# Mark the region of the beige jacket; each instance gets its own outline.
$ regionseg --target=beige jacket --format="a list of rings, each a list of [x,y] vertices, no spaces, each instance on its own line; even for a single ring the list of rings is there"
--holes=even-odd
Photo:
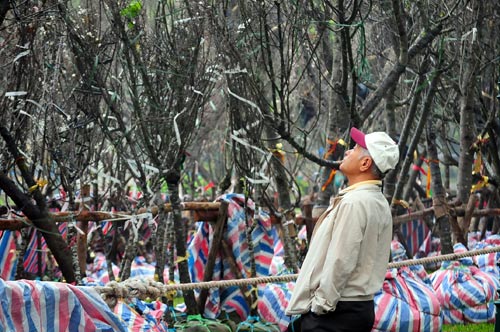
[[[386,199],[382,193],[380,181],[366,181],[347,188],[340,193],[333,203],[319,219],[306,257],[303,263],[290,301],[286,311],[287,315],[303,314],[311,311],[317,314],[323,314],[335,310],[338,301],[363,301],[373,299],[374,294],[381,288],[385,275],[390,253],[390,245],[392,237],[392,218],[390,208]]]

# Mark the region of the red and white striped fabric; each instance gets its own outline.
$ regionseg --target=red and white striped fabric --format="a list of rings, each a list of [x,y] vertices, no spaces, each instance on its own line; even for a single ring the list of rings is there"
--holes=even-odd
[[[16,281],[5,281],[0,278],[0,327],[0,331],[30,332],[35,331],[70,331],[87,332],[100,331],[104,332],[127,331],[124,325],[117,316],[113,313],[95,290],[89,287],[79,287],[63,283],[22,280]]]
[[[445,324],[456,324],[473,323],[494,322],[495,309],[494,302],[498,297],[496,290],[500,287],[500,283],[494,275],[481,271],[478,267],[474,266],[472,258],[464,258],[459,261],[449,262],[443,262],[441,269],[434,272],[430,276],[434,288],[442,307],[442,315]],[[464,245],[459,243],[454,246],[455,252],[462,252],[467,250]]]
[[[86,274],[87,278],[84,280],[86,284],[97,285],[103,285],[107,284],[110,280],[107,267],[107,263],[105,255],[101,252],[97,252],[95,257],[93,263],[87,265],[87,269]],[[114,264],[112,266],[113,273],[115,278],[119,277],[120,268]]]
[[[403,268],[388,270],[381,291],[375,295],[375,320],[373,331],[396,332],[437,332],[441,331],[440,303],[430,284],[426,283],[409,268],[403,266]]]
[[[286,316],[285,312],[294,289],[295,282],[289,282],[285,284],[267,284],[260,297],[258,303],[258,314],[266,321],[278,324],[281,331],[285,331],[289,325],[290,317]]]
[[[273,250],[274,254],[269,267],[269,275],[278,275],[283,273],[286,271],[286,267],[284,263],[284,248],[278,232],[276,228],[273,228],[271,232],[273,237],[274,246]]]
[[[10,280],[14,279],[15,275],[15,271],[17,263],[16,246],[15,239],[16,233],[9,230],[5,230],[0,232],[0,251],[2,254],[0,257],[0,278],[6,280]]]
[[[424,242],[419,250],[415,255],[414,258],[432,257],[436,257],[441,255],[441,246],[439,237],[434,237],[429,231],[429,234],[424,241]],[[432,262],[425,264],[425,268],[429,270],[438,270],[441,265],[441,261],[437,262]]]
[[[473,258],[475,264],[481,271],[489,273],[494,275],[496,279],[500,279],[500,271],[499,267],[500,259],[500,252],[494,252],[492,253],[475,256]],[[470,248],[479,249],[483,249],[495,247],[500,246],[500,235],[496,234],[487,237],[482,241],[476,242],[475,246]]]
[[[243,277],[247,277],[251,267],[251,255],[247,239],[247,226],[255,224],[251,235],[254,248],[254,254],[257,276],[267,276],[273,255],[273,239],[271,234],[272,226],[269,216],[263,211],[255,211],[255,204],[250,200],[246,200],[243,195],[235,194],[227,194],[218,198],[229,203],[228,209],[227,232],[223,235],[233,253],[238,270],[242,271]],[[204,316],[208,318],[216,318],[221,310],[237,313],[242,320],[246,319],[250,311],[245,299],[239,287],[231,286],[222,290],[216,289],[210,289],[205,307]],[[189,252],[188,259],[191,278],[193,282],[202,281],[210,244],[213,239],[213,230],[208,223],[200,223],[197,232],[188,247]],[[232,272],[229,263],[219,255],[216,259],[214,269],[213,280],[232,279],[236,277]]]
[[[151,314],[149,311],[145,313],[144,306],[141,302],[142,315],[130,305],[129,305],[122,301],[118,301],[114,309],[114,313],[123,321],[127,328],[127,331],[132,332],[167,332],[168,329],[165,323],[155,317],[155,314]],[[164,312],[166,308],[162,311]]]
[[[422,265],[417,265],[388,270],[382,288],[375,296],[375,320],[373,331],[396,332],[436,332],[441,331],[442,321],[440,315],[440,305],[429,278],[425,270]],[[399,241],[392,241],[391,246],[391,254],[394,261],[400,261],[408,259],[405,249]]]
[[[481,242],[481,232],[479,231],[475,231],[477,232],[469,232],[467,236],[468,242],[468,248],[475,248],[478,243]]]
[[[131,265],[131,271],[130,278],[139,278],[154,279],[155,273],[155,265],[147,262],[144,256],[136,256],[132,262]]]
[[[494,246],[500,246],[500,235],[498,234],[488,234],[488,232],[487,231],[486,237],[484,241],[487,244]]]

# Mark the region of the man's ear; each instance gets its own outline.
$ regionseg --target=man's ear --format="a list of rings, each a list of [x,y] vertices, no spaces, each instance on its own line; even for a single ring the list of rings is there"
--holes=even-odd
[[[360,169],[360,171],[364,172],[365,171],[369,170],[371,167],[373,162],[372,158],[368,157],[364,157],[361,162]]]

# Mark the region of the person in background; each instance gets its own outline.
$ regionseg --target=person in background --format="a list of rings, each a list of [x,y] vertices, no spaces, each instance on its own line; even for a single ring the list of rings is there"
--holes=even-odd
[[[390,207],[382,192],[382,179],[388,171],[395,168],[399,160],[399,149],[395,142],[385,132],[375,132],[366,134],[353,127],[349,134],[356,144],[353,149],[347,151],[339,168],[348,180],[348,187],[342,190],[329,207],[317,220],[309,249],[300,271],[286,314],[292,316],[301,315],[288,326],[288,331],[341,332],[356,332],[371,331],[375,318],[373,297],[383,284],[389,258],[392,235],[392,217]]]

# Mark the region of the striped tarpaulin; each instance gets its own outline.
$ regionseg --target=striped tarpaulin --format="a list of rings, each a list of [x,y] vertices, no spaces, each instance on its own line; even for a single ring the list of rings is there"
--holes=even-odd
[[[472,258],[468,257],[455,262],[443,262],[440,270],[433,272],[430,276],[434,288],[442,307],[442,311],[443,323],[448,324],[479,323],[494,321],[495,308],[494,303],[498,296],[496,290],[500,287],[500,283],[494,275],[481,271],[478,267],[474,266]],[[462,252],[467,250],[463,244],[459,243],[454,246],[454,252]]]
[[[498,234],[491,234],[493,235],[488,235],[484,241],[486,244],[494,246],[499,246],[500,244],[500,235]]]
[[[418,251],[414,256],[415,259],[426,257],[436,257],[441,255],[441,247],[440,238],[432,236],[430,230],[423,243],[421,245]],[[429,270],[438,270],[441,265],[441,261],[427,263],[423,266]]]
[[[391,253],[392,261],[395,262],[401,261],[408,260],[408,257],[406,251],[401,243],[395,240],[391,241]],[[432,286],[429,276],[424,266],[420,265],[413,265],[408,267],[415,276],[419,278],[425,283]]]
[[[477,231],[473,232],[468,232],[467,236],[467,240],[468,248],[475,248],[477,244],[477,243],[482,242],[481,239],[481,233],[480,231]]]
[[[256,265],[256,272],[257,276],[269,276],[269,270],[274,254],[274,240],[271,233],[274,228],[271,224],[271,221],[267,213],[259,209],[255,219],[257,223],[257,227],[255,227],[252,233],[252,239],[254,246],[254,254]]]
[[[71,331],[86,332],[99,331],[104,332],[127,331],[120,319],[113,313],[95,290],[89,287],[78,287],[63,283],[22,280],[16,281],[5,281],[0,278],[0,331],[28,332],[37,331]]]
[[[483,255],[474,256],[473,258],[474,262],[478,267],[481,271],[487,272],[495,276],[496,279],[500,279],[500,270],[498,265],[500,262],[500,253],[491,253]],[[475,243],[474,249],[482,249],[500,246],[500,235],[496,234],[492,234],[494,235],[489,235],[483,240]]]
[[[274,244],[274,255],[271,262],[269,269],[269,275],[278,275],[286,272],[286,268],[284,261],[284,249],[283,244],[279,236],[279,234],[276,228],[272,228],[272,233]]]
[[[266,321],[278,324],[282,332],[285,331],[290,321],[291,317],[286,315],[285,311],[291,297],[296,282],[287,282],[289,283],[275,284],[267,284],[260,297],[259,296],[258,309],[259,315]]]
[[[150,321],[154,321],[157,326],[166,329],[166,323],[162,322],[164,314],[168,309],[168,305],[159,301],[153,301],[149,302],[143,301],[136,298],[131,300],[132,305],[136,307],[141,313],[147,317]]]
[[[271,232],[272,228],[269,216],[262,211],[257,211],[255,216],[252,216],[255,206],[251,200],[245,201],[244,195],[232,194],[227,194],[218,199],[228,201],[228,212],[227,229],[224,237],[232,250],[238,270],[242,272],[243,277],[247,277],[251,267],[251,259],[246,234],[248,226],[255,221],[254,228],[251,235],[254,248],[254,255],[256,262],[256,276],[268,275],[269,268],[273,255],[273,240]],[[208,318],[216,318],[222,310],[228,312],[235,312],[244,320],[248,315],[250,310],[239,287],[234,286],[221,289],[210,289],[205,308],[204,316]],[[208,223],[200,223],[196,232],[189,245],[189,255],[188,259],[191,277],[193,282],[198,282],[203,280],[204,269],[207,262],[210,243],[213,239],[213,230]],[[228,262],[219,255],[216,259],[212,280],[233,279],[237,277],[232,273]],[[245,207],[249,214],[245,215]]]
[[[131,271],[130,278],[141,278],[154,279],[155,271],[155,265],[147,262],[144,256],[136,256],[132,262],[131,265]]]
[[[412,220],[401,225],[401,232],[404,238],[407,247],[412,257],[416,255],[422,247],[426,238],[430,236],[430,230],[423,219],[423,218],[418,219],[417,217]],[[424,202],[424,207],[428,208],[432,206],[432,200],[428,200]],[[429,251],[424,251],[425,255],[429,254]],[[410,211],[407,213],[411,213]]]
[[[110,278],[108,274],[106,256],[101,252],[96,252],[95,257],[93,263],[87,265],[87,269],[86,274],[87,278],[84,280],[86,284],[97,285],[103,285],[107,284],[110,280]],[[119,267],[113,264],[112,268],[113,272],[115,278],[119,276]]]
[[[424,221],[419,219],[414,220],[410,221],[401,225],[401,231],[405,239],[408,249],[413,257],[417,253],[420,247],[426,238],[430,231]]]
[[[154,309],[145,303],[137,299],[134,304],[128,304],[120,300],[116,305],[113,312],[123,321],[127,328],[127,331],[132,332],[167,332],[168,328],[166,324],[159,319],[166,309],[166,305],[161,309],[159,314],[157,309],[153,310]]]
[[[45,240],[37,230],[34,227],[31,231],[30,239],[27,246],[24,256],[23,262],[25,271],[31,273],[36,274],[38,273],[39,253],[41,257],[41,273],[45,272],[47,260],[47,246]],[[40,247],[37,245],[40,241]]]
[[[8,230],[0,231],[0,253],[3,253],[0,257],[0,278],[7,280],[13,280],[15,276],[17,261],[16,249],[15,236],[15,232]]]
[[[428,332],[441,331],[442,320],[440,316],[440,304],[434,291],[429,276],[422,265],[416,265],[395,269],[388,269],[386,275],[382,288],[375,296],[375,320],[373,331],[397,332]],[[406,252],[402,244],[397,241],[392,241],[391,246],[391,254],[393,262],[402,261],[408,259]]]
[[[388,270],[382,288],[375,296],[375,320],[373,331],[396,332],[437,332],[441,331],[442,321],[440,315],[440,304],[433,290],[431,285],[422,280],[413,270],[408,267]]]
[[[34,274],[38,274],[39,252],[41,259],[41,274],[46,273],[48,256],[48,247],[44,238],[39,230],[33,228],[30,237],[30,239],[25,252],[23,261],[24,271]],[[59,232],[66,241],[67,233],[67,223],[60,223],[58,226]],[[51,257],[52,261],[50,266],[57,266],[55,259]],[[40,248],[38,244],[40,240]]]

